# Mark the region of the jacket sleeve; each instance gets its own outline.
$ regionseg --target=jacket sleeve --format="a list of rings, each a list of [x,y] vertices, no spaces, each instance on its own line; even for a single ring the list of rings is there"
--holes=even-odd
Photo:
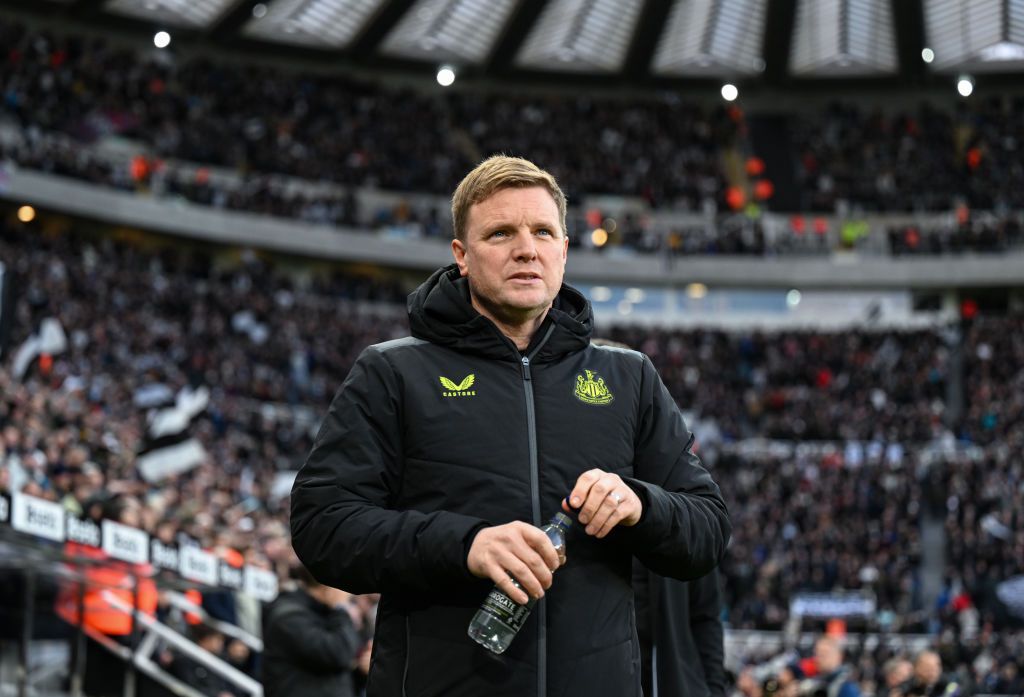
[[[361,645],[361,639],[346,610],[342,609],[333,610],[327,618],[326,627],[311,620],[307,612],[283,608],[269,629],[268,640],[276,642],[295,664],[311,672],[321,674],[333,674],[352,668]]]
[[[724,632],[720,616],[721,608],[721,594],[717,570],[699,579],[689,582],[690,628],[694,643],[698,650],[704,675],[711,697],[725,697],[727,690],[724,666]]]
[[[472,580],[465,559],[475,533],[487,524],[484,520],[445,511],[426,512],[394,509],[402,474],[402,389],[400,377],[380,349],[371,346],[362,353],[334,399],[314,443],[313,449],[296,477],[291,496],[291,541],[300,560],[321,583],[356,593],[380,592],[395,588],[426,591],[461,580]]]
[[[643,505],[643,515],[634,527],[615,529],[638,559],[654,573],[682,580],[699,578],[715,568],[724,554],[731,534],[731,528],[725,504],[718,487],[691,449],[694,438],[687,428],[676,404],[646,355],[643,362],[640,392],[640,412],[634,451],[634,478],[623,478],[639,496]]]

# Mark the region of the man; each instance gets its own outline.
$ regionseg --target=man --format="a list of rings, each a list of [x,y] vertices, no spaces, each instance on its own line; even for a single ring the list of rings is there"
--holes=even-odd
[[[216,672],[211,670],[198,661],[186,655],[174,656],[169,672],[184,683],[203,694],[218,697],[234,697],[236,689],[232,683]],[[192,639],[198,646],[216,657],[224,659],[225,636],[218,631],[203,624],[197,624],[191,630]]]
[[[639,696],[641,691],[631,589],[631,555],[656,572],[683,579],[701,577],[717,565],[729,538],[728,518],[720,491],[689,449],[692,437],[648,358],[636,352],[591,346],[591,306],[578,291],[562,283],[568,248],[564,196],[551,175],[519,158],[493,157],[469,173],[452,196],[454,265],[439,270],[408,299],[412,337],[373,346],[363,352],[336,396],[292,492],[292,532],[295,551],[321,582],[357,593],[381,592],[367,694],[371,697],[416,697]],[[495,656],[466,637],[471,617],[494,584],[516,602],[542,598],[505,654]],[[537,527],[560,507],[578,512],[579,525],[569,532],[568,561],[561,570],[554,547]]]
[[[645,697],[684,695],[691,697],[726,697],[726,682],[724,664],[724,634],[721,619],[721,596],[717,570],[697,580],[684,582],[651,573],[637,563],[634,567],[634,583],[637,622],[643,668],[642,679]]]
[[[941,659],[938,653],[932,650],[923,650],[916,656],[913,666],[913,679],[904,692],[909,697],[936,697],[943,694],[948,697],[963,694],[961,687],[956,681],[944,678]]]
[[[348,593],[318,583],[306,569],[299,567],[295,571],[299,584],[298,590],[283,594],[267,609],[264,621],[263,685],[265,697],[316,696],[351,697],[355,694],[353,672],[358,655],[364,645],[352,614],[357,612]]]
[[[860,697],[860,691],[856,683],[850,679],[850,669],[844,665],[843,649],[839,641],[835,637],[823,636],[815,643],[814,652],[815,662],[818,673],[817,683],[824,685],[826,697]]]
[[[905,688],[910,681],[913,675],[913,665],[909,660],[901,655],[898,655],[886,661],[883,667],[884,683],[884,695],[887,697],[902,697]]]

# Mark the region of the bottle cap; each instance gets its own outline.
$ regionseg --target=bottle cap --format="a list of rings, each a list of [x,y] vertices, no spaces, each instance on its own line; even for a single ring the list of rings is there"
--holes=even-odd
[[[565,528],[569,528],[572,523],[572,519],[568,516],[562,512],[558,512],[553,516],[552,521],[555,524]]]

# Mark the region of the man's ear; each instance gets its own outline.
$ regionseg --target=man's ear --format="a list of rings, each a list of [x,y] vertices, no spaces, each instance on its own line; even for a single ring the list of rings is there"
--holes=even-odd
[[[451,247],[454,260],[460,271],[461,276],[468,276],[467,250],[466,245],[461,241],[457,239],[453,239],[451,243]]]

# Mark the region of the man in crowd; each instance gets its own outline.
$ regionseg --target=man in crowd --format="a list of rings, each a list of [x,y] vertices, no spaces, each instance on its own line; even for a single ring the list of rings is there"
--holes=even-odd
[[[913,678],[903,693],[908,697],[937,697],[941,695],[952,697],[963,694],[963,690],[955,680],[946,679],[943,675],[942,661],[938,653],[932,650],[923,650],[916,656],[913,666]]]
[[[689,697],[725,697],[727,688],[724,665],[724,634],[721,618],[721,595],[717,570],[695,580],[684,582],[653,574],[637,563],[634,567],[634,584],[638,633],[641,647],[644,695],[648,697],[665,697],[685,694]]]
[[[817,682],[824,687],[825,694],[829,697],[860,697],[860,691],[855,681],[850,678],[851,671],[844,663],[843,649],[838,639],[830,636],[825,636],[818,639],[815,644],[814,651],[815,662],[818,673]]]
[[[283,594],[267,609],[264,620],[263,686],[266,697],[309,696],[354,697],[353,669],[363,644],[356,622],[362,619],[348,593],[321,584],[302,566],[294,570],[299,584],[296,590]]]
[[[381,592],[368,690],[370,697],[406,694],[507,697],[611,694],[634,697],[641,695],[639,657],[632,618],[631,557],[658,573],[681,579],[699,578],[715,567],[724,552],[731,528],[720,492],[691,449],[692,435],[648,358],[634,351],[591,346],[592,314],[586,298],[562,281],[568,248],[565,198],[552,176],[520,158],[493,157],[470,172],[453,194],[454,265],[439,270],[408,299],[412,337],[373,346],[363,352],[336,397],[292,492],[292,529],[295,551],[320,581],[356,593]],[[496,656],[467,638],[467,626],[492,584],[518,604],[542,598],[506,653]],[[578,515],[579,526],[570,531],[568,560],[560,571],[557,552],[537,526],[561,507]]]
[[[899,655],[887,660],[883,667],[884,683],[884,695],[887,697],[900,697],[906,685],[910,680],[913,674],[913,665],[908,659],[901,655]]]

